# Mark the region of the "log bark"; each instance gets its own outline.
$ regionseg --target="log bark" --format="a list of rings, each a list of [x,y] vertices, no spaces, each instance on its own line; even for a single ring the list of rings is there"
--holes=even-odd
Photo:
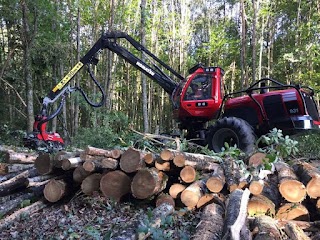
[[[195,168],[197,170],[214,171],[215,169],[219,167],[219,163],[221,159],[217,157],[215,158],[211,157],[211,159],[209,156],[203,157],[206,155],[188,153],[184,152],[177,152],[174,157],[173,160],[174,165],[178,167],[191,166]]]
[[[0,205],[0,216],[2,217],[13,212],[14,210],[20,206],[23,201],[28,200],[30,200],[35,197],[34,193],[30,192],[26,192],[14,198],[10,199],[10,201],[8,201]]]
[[[320,197],[320,173],[319,169],[306,162],[299,162],[295,164],[294,164],[293,168],[295,172],[299,177],[302,183],[306,186],[306,190],[308,195],[311,198],[315,199]]]
[[[229,191],[231,192],[238,188],[240,181],[242,177],[240,172],[238,164],[230,157],[226,157],[223,162],[222,165],[224,171],[226,183]]]
[[[283,220],[293,220],[308,221],[310,220],[309,213],[306,207],[299,203],[285,203],[279,208],[276,214],[276,219]]]
[[[264,186],[261,194],[271,200],[275,205],[276,209],[279,208],[280,205],[282,201],[282,198],[278,188],[278,178],[276,174],[272,174],[271,176],[270,174],[267,180],[264,180]]]
[[[37,175],[37,173],[36,169],[32,168],[21,173],[10,179],[1,183],[0,184],[0,197],[9,194],[22,187],[26,187],[28,177],[32,177]]]
[[[131,191],[134,197],[138,199],[145,199],[149,198],[154,195],[159,193],[164,189],[165,189],[168,178],[166,174],[162,172],[155,168],[146,168],[138,171],[135,175],[132,181],[131,186]]]
[[[275,219],[271,218],[270,216],[262,215],[257,217],[256,217],[253,226],[254,224],[254,240],[282,240],[281,234],[278,227],[277,228],[277,223]]]
[[[108,157],[116,159],[120,158],[121,154],[121,151],[117,149],[109,150],[98,148],[93,147],[91,146],[87,146],[85,149],[85,154],[90,155],[101,156]]]
[[[37,183],[41,183],[48,180],[59,177],[61,176],[53,175],[41,175],[43,176],[39,176],[31,177],[27,178],[26,186],[29,187],[35,186],[39,184]]]
[[[274,216],[275,214],[275,205],[271,200],[266,197],[262,195],[255,195],[251,197],[248,203],[248,215],[250,216],[254,216],[265,215]]]
[[[58,201],[63,198],[66,194],[67,190],[67,183],[63,180],[59,180],[51,179],[46,185],[43,192],[44,194],[45,199],[49,200],[48,201],[53,203]]]
[[[218,166],[210,175],[210,176],[206,182],[206,185],[209,191],[215,193],[216,193],[220,192],[223,188],[225,184],[225,178],[224,173],[222,167]]]
[[[191,239],[194,240],[218,240],[222,239],[222,234],[224,218],[224,208],[219,205],[215,203],[212,203],[204,207],[199,224],[197,225],[196,232],[192,237]]]
[[[120,169],[127,173],[132,173],[137,171],[145,167],[145,162],[143,158],[144,156],[144,154],[138,150],[137,150],[133,148],[130,148],[124,152],[121,156],[120,161]]]
[[[229,196],[229,200],[226,209],[226,215],[224,223],[223,232],[223,237],[230,238],[236,240],[240,240],[240,233],[242,229],[246,227],[247,211],[247,207],[249,199],[250,192],[248,189],[244,190],[237,189],[232,192],[231,192]]]
[[[191,209],[195,207],[202,196],[204,195],[205,185],[204,181],[199,180],[194,182],[185,189],[181,194],[181,200],[184,205]]]
[[[12,173],[14,173],[26,170],[31,168],[35,165],[33,164],[14,164],[0,163],[0,175],[4,175]]]
[[[83,163],[83,167],[87,172],[91,172],[100,171],[106,169],[110,169],[114,170],[118,167],[119,161],[113,158],[103,158],[99,160],[92,160],[86,161]]]
[[[100,189],[105,197],[112,199],[119,202],[123,196],[130,192],[131,184],[131,180],[129,176],[123,172],[119,170],[115,170],[115,171],[108,172],[107,174],[103,175],[100,181]]]
[[[288,236],[290,240],[310,240],[310,239],[303,231],[299,226],[291,222],[288,222],[285,226],[284,230],[287,235]]]
[[[64,170],[68,170],[73,169],[79,166],[83,163],[83,160],[80,159],[80,157],[74,157],[70,158],[62,160],[61,168]]]
[[[82,182],[81,187],[82,192],[86,195],[91,195],[95,192],[99,191],[100,187],[100,181],[102,177],[102,174],[98,173],[93,173],[85,178]]]
[[[12,214],[1,220],[0,221],[0,230],[4,229],[6,227],[13,222],[17,220],[20,216],[28,214],[30,215],[46,207],[47,205],[42,201],[40,200],[24,208],[20,209]]]
[[[18,152],[16,152],[12,150],[8,150],[5,154],[4,158],[6,163],[11,163],[11,164],[15,163],[26,164],[33,164],[38,156],[38,154],[36,153]]]
[[[71,152],[64,151],[60,151],[56,153],[52,156],[52,163],[55,168],[62,168],[62,164],[64,160],[71,158],[80,157],[80,155],[84,152],[81,150],[82,151],[78,150],[77,151]]]
[[[78,183],[82,183],[82,182],[86,177],[90,175],[90,172],[86,171],[83,167],[84,166],[78,166],[73,172],[73,180],[74,182],[80,184]]]
[[[304,200],[306,196],[306,189],[304,184],[299,181],[296,175],[291,167],[287,164],[283,162],[277,162],[275,166],[278,173],[279,189],[280,194],[289,202],[291,202],[295,203],[300,202]]]
[[[169,189],[169,194],[175,199],[179,197],[180,197],[181,194],[184,189],[185,191],[186,186],[182,184],[178,183],[174,183],[176,184],[172,184]]]
[[[183,182],[187,183],[191,183],[195,181],[197,177],[197,173],[195,169],[193,167],[189,166],[185,166],[180,172],[180,177]]]

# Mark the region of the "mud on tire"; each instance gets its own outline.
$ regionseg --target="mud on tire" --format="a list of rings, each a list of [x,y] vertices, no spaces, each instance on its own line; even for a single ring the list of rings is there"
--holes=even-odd
[[[253,150],[256,139],[254,132],[251,126],[244,120],[239,118],[233,117],[225,117],[218,120],[215,125],[211,126],[207,134],[206,139],[208,144],[208,148],[216,152],[221,152],[223,147],[225,147],[225,141],[231,146],[236,145],[240,149],[246,153],[250,153]]]

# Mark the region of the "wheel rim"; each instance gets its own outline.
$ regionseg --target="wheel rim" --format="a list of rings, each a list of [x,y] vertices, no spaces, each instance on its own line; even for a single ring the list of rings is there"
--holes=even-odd
[[[223,147],[225,147],[225,141],[230,147],[236,145],[238,146],[236,147],[240,147],[239,144],[239,139],[237,135],[232,129],[228,128],[222,128],[218,130],[217,130],[215,134],[213,135],[212,140],[212,146],[214,151],[216,152],[220,152]]]

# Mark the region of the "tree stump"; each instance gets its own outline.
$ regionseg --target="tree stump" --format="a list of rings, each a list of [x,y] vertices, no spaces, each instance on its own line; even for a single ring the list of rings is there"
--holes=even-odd
[[[105,197],[112,199],[119,202],[123,196],[130,192],[131,184],[131,180],[129,176],[123,172],[119,170],[114,170],[116,171],[111,171],[104,175],[102,177],[100,181],[100,189]]]
[[[166,174],[162,172],[155,168],[146,168],[138,171],[135,175],[132,181],[131,186],[131,191],[133,196],[138,199],[145,199],[149,198],[154,195],[159,193],[164,189],[165,189],[168,178]]]

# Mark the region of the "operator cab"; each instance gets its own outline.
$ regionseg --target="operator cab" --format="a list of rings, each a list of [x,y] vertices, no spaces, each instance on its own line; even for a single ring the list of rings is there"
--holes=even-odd
[[[223,97],[223,90],[222,82],[223,70],[219,67],[204,67],[201,65],[197,65],[189,70],[190,75],[186,79],[182,80],[174,93],[173,97],[174,107],[175,105],[174,116],[175,118],[181,121],[195,120],[200,121],[208,121],[216,117],[220,109]]]

